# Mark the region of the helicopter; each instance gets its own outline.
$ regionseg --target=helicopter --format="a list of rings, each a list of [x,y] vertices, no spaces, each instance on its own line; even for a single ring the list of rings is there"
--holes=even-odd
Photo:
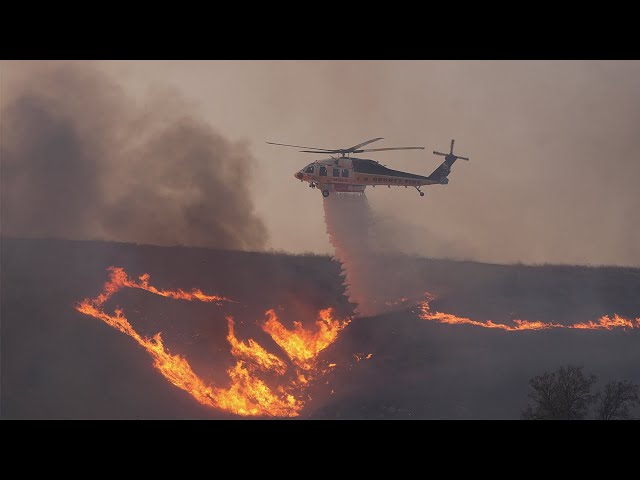
[[[381,186],[414,187],[422,197],[426,194],[420,190],[422,186],[437,184],[444,185],[449,183],[448,175],[454,162],[459,159],[469,161],[469,158],[455,155],[453,151],[455,139],[451,140],[450,153],[444,153],[433,151],[433,154],[446,157],[444,161],[428,176],[424,176],[402,171],[390,169],[374,160],[351,157],[352,154],[396,150],[425,150],[422,146],[375,148],[363,149],[363,147],[384,138],[378,137],[344,149],[328,149],[270,142],[266,144],[305,149],[299,152],[329,155],[329,159],[316,160],[295,173],[294,177],[299,180],[309,182],[309,187],[319,189],[324,197],[328,197],[331,192],[346,192],[363,193],[367,186]]]

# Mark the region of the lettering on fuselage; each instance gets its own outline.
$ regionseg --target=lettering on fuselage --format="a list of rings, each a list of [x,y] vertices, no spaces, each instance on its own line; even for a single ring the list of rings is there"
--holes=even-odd
[[[370,185],[381,184],[396,185],[400,186],[405,185],[417,185],[423,183],[419,180],[393,177],[392,178],[378,177],[366,177],[361,175],[356,177],[346,178],[323,176],[313,176],[310,180],[328,184],[335,183],[358,184],[372,184]]]

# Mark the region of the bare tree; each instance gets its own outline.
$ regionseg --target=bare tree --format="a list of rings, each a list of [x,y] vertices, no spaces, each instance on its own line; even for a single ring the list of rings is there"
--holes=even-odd
[[[568,365],[560,367],[556,372],[549,373],[545,372],[542,376],[537,376],[530,379],[531,390],[528,396],[532,401],[522,413],[523,419],[563,419],[572,420],[585,418],[589,407],[597,397],[591,393],[591,389],[596,380],[595,374],[587,376],[582,372],[583,366]]]
[[[628,381],[612,381],[606,384],[603,389],[598,395],[599,401],[596,411],[596,418],[603,420],[626,419],[632,419],[631,409],[635,406],[640,406],[640,387],[627,380]]]

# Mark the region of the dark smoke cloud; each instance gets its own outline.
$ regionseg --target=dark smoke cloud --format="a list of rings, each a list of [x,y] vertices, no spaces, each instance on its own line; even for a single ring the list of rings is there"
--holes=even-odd
[[[89,63],[40,63],[34,64],[11,63],[4,70],[22,70],[19,81],[4,82],[2,93],[2,233],[9,236],[92,238],[166,245],[179,244],[237,249],[261,249],[267,244],[267,231],[262,221],[254,212],[249,186],[254,160],[245,144],[230,142],[197,116],[197,111],[175,91],[164,91],[143,102],[129,98],[114,80]]]

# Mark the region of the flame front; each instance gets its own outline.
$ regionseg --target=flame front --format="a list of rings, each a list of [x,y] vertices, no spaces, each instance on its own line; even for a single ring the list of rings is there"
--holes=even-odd
[[[227,370],[230,384],[225,388],[206,384],[193,370],[185,357],[168,352],[159,333],[150,338],[140,335],[133,327],[121,309],[115,309],[113,314],[105,313],[104,304],[123,287],[139,289],[167,298],[221,304],[234,301],[218,295],[209,295],[196,288],[189,292],[182,290],[162,290],[150,285],[148,273],[140,276],[138,281],[131,280],[123,268],[109,267],[110,276],[97,298],[81,300],[75,307],[79,312],[100,320],[133,339],[152,356],[154,367],[172,384],[188,393],[202,405],[244,416],[265,416],[294,417],[299,415],[304,406],[303,394],[313,381],[336,366],[333,362],[322,368],[318,366],[318,355],[339,338],[339,334],[349,323],[351,319],[337,320],[331,307],[320,311],[313,328],[305,328],[301,322],[293,322],[293,329],[288,329],[279,319],[274,310],[265,311],[266,320],[260,325],[289,358],[290,364],[277,355],[268,351],[252,339],[240,340],[236,337],[234,319],[227,315],[229,349],[236,363]],[[550,322],[514,320],[512,325],[486,321],[479,321],[431,310],[430,303],[435,298],[427,293],[427,299],[419,304],[421,319],[448,324],[464,324],[507,331],[540,330],[563,328],[568,329],[610,330],[615,329],[640,329],[640,318],[627,319],[615,314],[612,318],[606,315],[595,321],[566,325]],[[373,357],[364,354],[354,355],[357,361]]]
[[[229,332],[227,338],[231,346],[231,352],[234,357],[243,358],[254,361],[258,366],[264,370],[273,370],[278,374],[282,376],[285,372],[288,365],[275,355],[268,352],[261,346],[252,339],[249,339],[247,343],[236,340],[234,329],[234,323],[233,318],[228,316],[227,319]]]
[[[335,341],[339,333],[350,321],[334,320],[332,308],[319,311],[319,318],[316,322],[316,327],[315,331],[305,329],[300,322],[294,322],[294,330],[288,330],[279,320],[274,310],[266,311],[267,319],[262,326],[263,330],[271,336],[274,340],[297,366],[305,370],[313,369],[316,365],[316,359],[319,353]]]
[[[139,277],[139,282],[132,281],[123,268],[117,267],[109,267],[110,275],[110,279],[105,285],[102,292],[93,302],[97,305],[102,305],[115,293],[123,288],[130,288],[141,289],[157,295],[169,298],[186,300],[191,301],[196,300],[204,302],[212,302],[218,304],[222,302],[232,302],[232,300],[220,296],[212,295],[207,295],[198,289],[193,289],[190,293],[182,290],[160,290],[153,286],[149,285],[149,281],[150,275],[145,273]]]
[[[259,376],[260,372],[272,373],[281,378],[287,373],[287,364],[276,355],[269,352],[252,339],[240,342],[235,335],[233,317],[227,316],[228,328],[227,339],[231,347],[231,353],[236,360],[235,365],[227,370],[230,381],[228,388],[223,388],[207,385],[193,370],[186,358],[171,354],[164,345],[160,333],[148,339],[137,333],[121,309],[115,309],[113,316],[106,313],[102,307],[113,295],[123,288],[138,288],[163,297],[183,300],[209,302],[219,304],[233,301],[220,296],[204,294],[201,290],[195,289],[190,292],[161,290],[149,284],[149,274],[139,276],[140,282],[132,281],[123,268],[109,267],[110,276],[102,291],[95,299],[84,299],[74,307],[80,312],[98,319],[132,338],[152,356],[154,366],[170,383],[187,392],[202,405],[244,416],[272,416],[289,417],[298,416],[304,405],[300,397],[314,376],[295,371],[292,380],[282,380],[276,388],[271,387]],[[333,319],[331,309],[320,311],[316,331],[305,330],[300,322],[294,322],[294,331],[289,331],[281,324],[272,309],[266,312],[268,318],[263,327],[292,360],[295,366],[307,371],[316,367],[318,354],[337,339],[339,331],[350,322]]]
[[[591,321],[584,323],[577,323],[569,325],[564,325],[551,322],[533,321],[521,320],[517,319],[512,322],[516,325],[508,325],[500,323],[496,323],[491,320],[483,321],[479,321],[431,310],[429,302],[435,298],[428,293],[424,293],[428,300],[422,301],[419,305],[420,312],[419,316],[421,319],[448,324],[466,324],[486,328],[499,329],[507,331],[542,330],[559,328],[570,329],[611,330],[616,328],[631,329],[636,329],[640,328],[640,318],[633,320],[626,319],[615,314],[613,319],[607,316],[600,317],[597,322]]]
[[[640,318],[636,318],[635,321],[621,317],[615,313],[613,319],[606,315],[599,318],[597,322],[590,321],[585,323],[577,323],[570,326],[569,328],[582,329],[588,329],[599,330],[603,329],[610,330],[617,328],[629,329],[640,328]]]

